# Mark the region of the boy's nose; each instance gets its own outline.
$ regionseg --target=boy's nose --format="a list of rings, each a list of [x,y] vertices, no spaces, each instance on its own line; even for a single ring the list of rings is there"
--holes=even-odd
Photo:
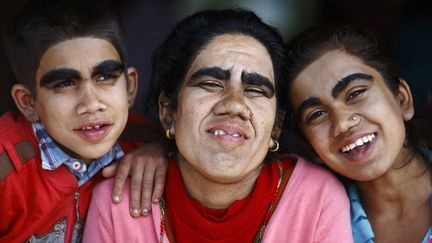
[[[100,112],[106,110],[107,106],[106,105],[100,98],[96,91],[92,88],[88,87],[84,88],[83,86],[83,88],[80,95],[79,102],[77,106],[77,113],[79,114],[92,113]]]

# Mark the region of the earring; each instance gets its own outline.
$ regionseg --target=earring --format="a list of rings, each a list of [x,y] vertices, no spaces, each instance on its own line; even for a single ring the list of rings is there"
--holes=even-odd
[[[278,141],[273,139],[273,141],[275,144],[275,146],[269,149],[270,152],[274,152],[278,151],[279,147],[279,145]]]
[[[171,140],[175,138],[173,137],[175,136],[171,135],[170,130],[170,128],[167,128],[166,130],[166,134],[165,134],[168,139]]]

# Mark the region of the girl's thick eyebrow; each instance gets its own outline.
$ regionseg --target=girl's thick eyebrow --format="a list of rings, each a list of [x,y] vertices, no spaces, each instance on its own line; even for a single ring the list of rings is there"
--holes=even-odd
[[[267,87],[271,93],[271,95],[272,97],[275,91],[275,88],[272,82],[266,77],[260,74],[254,72],[248,73],[243,71],[241,75],[242,82],[247,84],[261,86]]]
[[[81,78],[81,77],[78,71],[74,69],[66,68],[58,68],[60,69],[55,69],[51,70],[44,74],[40,80],[40,86],[47,86],[52,83],[61,80],[76,80]]]
[[[200,78],[204,76],[207,76],[215,78],[221,80],[228,80],[230,77],[230,72],[229,70],[225,70],[219,67],[203,67],[205,68],[201,68],[192,74],[190,81],[193,81]]]
[[[116,72],[123,72],[125,68],[123,63],[120,62],[115,60],[106,60],[93,67],[92,73],[92,77],[93,76],[105,73]]]
[[[372,81],[373,79],[374,78],[370,75],[365,73],[354,73],[349,75],[348,75],[336,83],[332,90],[332,94],[333,98],[335,98],[352,82],[358,80],[365,80]]]
[[[300,105],[296,110],[296,112],[295,116],[297,120],[300,120],[301,115],[306,109],[310,107],[319,105],[321,104],[321,100],[319,98],[313,97],[311,97],[303,101]]]

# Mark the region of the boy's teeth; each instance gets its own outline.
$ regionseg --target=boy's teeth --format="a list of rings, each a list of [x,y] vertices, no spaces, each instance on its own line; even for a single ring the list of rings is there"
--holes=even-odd
[[[353,149],[358,146],[361,146],[371,141],[375,138],[375,135],[373,134],[369,134],[371,135],[367,135],[358,139],[353,143],[346,145],[340,150],[343,152],[347,152]]]

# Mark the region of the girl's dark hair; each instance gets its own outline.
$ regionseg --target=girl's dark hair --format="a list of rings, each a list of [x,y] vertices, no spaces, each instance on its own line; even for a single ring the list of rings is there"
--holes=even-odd
[[[382,76],[388,88],[396,95],[397,95],[402,75],[398,68],[386,54],[380,41],[372,34],[366,30],[351,26],[332,24],[326,24],[308,28],[295,37],[287,44],[288,52],[288,90],[287,94],[289,95],[290,85],[300,73],[310,64],[329,51],[336,50],[341,50],[360,59],[365,64],[377,70]],[[424,155],[432,146],[432,98],[425,107],[417,107],[415,116],[409,121],[405,122],[408,146]],[[292,123],[297,123],[292,107],[289,112]],[[298,135],[300,134],[297,126],[289,126],[295,128]]]

